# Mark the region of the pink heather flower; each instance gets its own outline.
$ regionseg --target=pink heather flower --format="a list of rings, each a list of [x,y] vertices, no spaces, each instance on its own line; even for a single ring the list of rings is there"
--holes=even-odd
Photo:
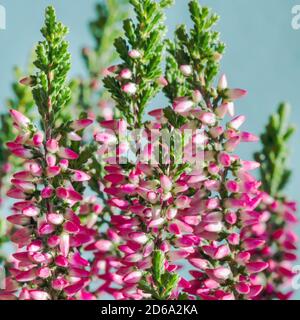
[[[218,89],[221,90],[227,89],[228,87],[228,83],[227,78],[225,74],[223,74],[220,78],[218,85]]]
[[[181,97],[176,99],[173,104],[174,111],[175,111],[182,114],[183,113],[189,112],[192,108],[194,104],[194,102],[190,100],[186,97]]]
[[[12,179],[11,181],[12,185],[13,185],[19,189],[24,191],[26,193],[31,193],[35,191],[35,185],[33,183],[26,181],[16,179]]]
[[[193,101],[197,104],[202,101],[203,97],[200,91],[198,90],[194,90],[192,94]]]
[[[71,221],[67,221],[64,225],[64,230],[66,233],[73,234],[77,234],[80,230],[80,229],[77,224]]]
[[[172,188],[172,183],[171,179],[164,175],[164,177],[163,175],[160,179],[161,185],[162,187],[165,192],[169,192]]]
[[[191,75],[193,71],[191,66],[189,65],[181,65],[180,68],[180,70],[184,76],[188,76],[187,77]]]
[[[57,159],[55,155],[51,154],[47,154],[46,159],[47,165],[50,167],[54,167],[56,163],[56,161]]]
[[[237,136],[237,137],[232,138],[226,142],[224,148],[226,152],[233,152],[237,147],[239,145],[241,141],[240,137]]]
[[[124,277],[123,281],[128,284],[136,284],[141,280],[142,276],[142,272],[140,271],[135,271],[130,273]]]
[[[59,149],[59,145],[57,140],[53,139],[51,139],[47,141],[46,144],[46,145],[48,152],[53,153],[57,153]]]
[[[54,177],[60,174],[61,172],[61,168],[57,166],[51,166],[53,167],[48,167],[46,170],[47,177]]]
[[[27,207],[22,210],[22,214],[25,216],[30,217],[35,217],[39,215],[40,211],[39,209],[33,206],[28,206],[30,207]]]
[[[23,147],[22,147],[12,150],[11,151],[14,156],[24,159],[31,159],[33,158],[33,154],[31,150]]]
[[[42,223],[39,228],[38,231],[39,235],[43,236],[52,234],[53,233],[55,229],[54,226],[47,223]]]
[[[23,216],[19,214],[17,215],[10,216],[6,219],[11,223],[19,226],[25,226],[29,224],[31,219],[30,217]]]
[[[59,214],[52,213],[47,215],[47,221],[52,224],[55,225],[60,225],[64,222],[64,218],[63,215]]]
[[[86,128],[92,124],[93,122],[93,120],[89,119],[81,119],[76,121],[75,121],[71,124],[71,128],[75,131],[80,131]]]
[[[88,181],[92,178],[89,175],[82,171],[77,170],[73,170],[72,173],[72,177],[70,178],[74,181],[79,182],[83,182]]]
[[[16,231],[11,237],[11,241],[19,245],[20,246],[25,246],[30,244],[31,236],[31,230],[26,227],[25,227]]]
[[[231,271],[229,268],[223,267],[219,267],[215,269],[207,269],[206,271],[209,276],[213,279],[218,282],[221,281],[227,280],[231,275]]]
[[[60,243],[61,241],[59,236],[53,235],[55,236],[50,236],[47,241],[48,246],[52,248],[53,248],[57,247]]]
[[[128,52],[129,57],[134,58],[132,59],[137,59],[141,57],[141,53],[137,50],[134,49]]]
[[[78,142],[82,140],[82,137],[75,132],[69,132],[67,136],[70,141],[76,141]]]
[[[40,132],[36,133],[33,137],[33,142],[34,146],[37,146],[38,147],[42,145],[44,138],[44,136],[42,132]]]
[[[226,183],[226,187],[227,191],[234,193],[238,193],[239,191],[239,184],[235,181],[227,181]]]
[[[68,160],[77,160],[79,157],[79,155],[75,152],[72,150],[68,148],[60,148],[58,154],[60,157]]]
[[[59,166],[60,166],[62,170],[67,170],[69,166],[69,161],[66,159],[61,159],[59,162]]]
[[[160,77],[159,77],[157,81],[158,85],[161,85],[159,86],[164,87],[168,86],[169,83],[168,82],[166,78],[162,76]]]
[[[137,92],[137,85],[134,83],[130,82],[122,86],[121,90],[122,88],[122,92],[123,91],[128,94],[133,95]]]
[[[67,257],[69,252],[70,246],[70,238],[69,234],[65,234],[67,233],[60,235],[60,250],[61,254],[65,257]]]
[[[33,290],[29,291],[30,296],[32,299],[33,300],[50,300],[50,297],[48,293],[43,291],[36,290]]]
[[[221,152],[218,157],[218,159],[219,163],[225,167],[230,167],[232,162],[231,159],[230,155],[224,152]]]
[[[20,189],[17,188],[13,188],[11,189],[7,192],[7,196],[14,199],[25,200],[27,197],[24,191]]]
[[[244,245],[243,245],[246,250],[253,250],[263,246],[265,243],[265,241],[263,240],[258,239],[254,238],[255,239],[249,238],[244,240]]]
[[[50,187],[46,187],[42,190],[41,195],[41,197],[44,199],[48,199],[52,197],[53,191],[54,190]]]
[[[37,274],[40,278],[45,279],[49,278],[51,276],[51,272],[50,268],[46,267],[42,268],[40,268],[37,272]]]
[[[148,114],[153,117],[157,119],[159,121],[163,119],[164,117],[164,109],[157,109],[150,111]]]
[[[177,299],[182,291],[187,293],[190,299],[218,300],[251,299],[263,299],[263,290],[272,294],[272,298],[280,299],[289,296],[278,287],[293,277],[290,263],[298,258],[295,254],[297,238],[293,232],[284,227],[268,226],[268,222],[274,215],[283,226],[285,222],[293,223],[297,221],[295,204],[284,201],[275,201],[260,191],[261,184],[248,171],[255,169],[260,165],[256,162],[243,160],[233,153],[240,143],[257,141],[257,137],[247,132],[238,131],[245,120],[244,116],[236,117],[223,126],[225,116],[233,117],[235,112],[233,101],[245,95],[246,91],[239,89],[229,89],[226,76],[222,75],[216,89],[201,88],[201,80],[191,91],[191,96],[178,98],[173,101],[173,109],[185,118],[186,122],[180,129],[201,129],[204,133],[194,134],[186,149],[193,150],[192,143],[201,142],[204,148],[203,169],[194,169],[191,161],[188,169],[170,162],[164,166],[136,162],[133,166],[125,166],[111,163],[111,158],[104,160],[106,173],[99,178],[98,187],[105,201],[98,204],[95,197],[84,197],[80,183],[90,181],[92,170],[88,172],[82,171],[85,166],[77,167],[75,160],[80,156],[65,145],[63,136],[39,132],[28,119],[17,111],[10,111],[20,135],[7,145],[14,155],[23,159],[24,170],[14,174],[8,196],[19,200],[12,207],[13,214],[7,220],[15,225],[11,239],[19,248],[13,255],[13,265],[10,269],[11,291],[0,292],[0,297],[16,298],[27,300],[70,299],[95,299],[104,294],[120,299],[151,299],[152,295],[139,288],[140,279],[146,280],[149,285],[154,285],[154,277],[148,276],[153,268],[153,255],[159,249],[165,256],[165,262],[161,269],[167,274],[181,270],[184,260],[189,262],[190,281],[182,277],[178,285],[170,294],[170,300]],[[105,131],[95,131],[94,138],[100,145],[102,155],[110,144],[116,143],[118,134],[126,132],[125,120],[114,120],[112,110],[100,125]],[[104,73],[114,73],[121,86],[122,91],[133,96],[138,91],[138,84],[125,81],[134,78],[131,69],[114,66],[107,69]],[[91,125],[95,116],[90,119],[81,119],[70,124],[66,135],[68,140],[81,142],[83,136],[77,132]],[[165,116],[163,108],[150,113],[156,120],[147,122],[147,129],[173,128]],[[181,65],[180,70],[188,78],[194,71],[191,65]],[[127,53],[133,59],[140,59],[143,53],[134,49]],[[118,156],[122,157],[129,147],[121,143],[117,149]],[[162,87],[169,84],[163,76],[155,81]],[[153,153],[153,144],[142,152],[147,156]],[[91,79],[91,88],[98,88],[99,79]],[[94,292],[90,284],[92,279],[99,279]],[[80,255],[87,251],[91,257],[91,263]],[[46,149],[42,148],[45,134],[47,138]],[[263,276],[267,284],[266,288],[260,283]],[[221,54],[214,54],[217,62]],[[280,262],[275,255],[280,252]],[[144,138],[150,139],[147,132]],[[101,230],[106,223],[107,229]],[[275,245],[279,249],[273,252]]]
[[[238,130],[246,120],[246,117],[244,116],[239,116],[237,117],[236,117],[229,122],[228,127],[232,129]]]
[[[33,84],[33,80],[32,77],[28,76],[30,77],[25,77],[20,80],[19,83],[26,86],[31,86]]]
[[[242,142],[258,142],[259,140],[259,138],[253,134],[246,132],[242,132],[241,134],[241,138]]]
[[[18,127],[23,128],[27,128],[28,126],[31,122],[28,118],[18,111],[16,110],[10,110],[10,113],[14,121],[18,126]]]
[[[63,187],[60,187],[56,189],[56,196],[61,199],[65,199],[65,200],[69,198],[69,193],[67,189]]]
[[[113,245],[111,241],[107,240],[99,240],[95,245],[97,249],[101,252],[106,252],[110,251]]]
[[[213,126],[216,122],[216,117],[214,113],[205,112],[201,112],[197,117],[203,124]]]
[[[108,67],[107,70],[109,73],[115,73],[119,70],[119,66],[118,65],[115,65]]]
[[[231,225],[235,225],[237,221],[237,216],[235,212],[228,212],[225,217],[226,222],[230,224]]]
[[[238,89],[228,89],[226,93],[227,97],[227,100],[228,98],[230,102],[231,101],[236,100],[245,96],[246,94],[247,96],[247,92],[246,90]]]
[[[268,263],[264,262],[250,262],[246,264],[247,271],[251,274],[258,273],[259,273],[263,271],[268,268]]]
[[[42,168],[40,164],[36,162],[31,162],[29,165],[29,170],[32,175],[36,177],[40,177],[42,174]]]
[[[132,73],[130,69],[126,68],[126,69],[121,70],[119,76],[123,79],[124,79],[128,80],[132,78]]]

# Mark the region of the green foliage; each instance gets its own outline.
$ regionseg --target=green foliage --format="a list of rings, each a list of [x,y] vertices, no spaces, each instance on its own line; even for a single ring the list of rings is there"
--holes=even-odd
[[[70,60],[71,58],[68,52],[68,44],[64,39],[69,30],[61,23],[57,22],[54,7],[47,7],[45,14],[45,26],[40,30],[45,40],[38,43],[36,50],[36,59],[33,64],[40,70],[35,75],[31,77],[33,89],[32,93],[40,114],[42,116],[44,128],[46,132],[48,128],[55,126],[55,122],[60,118],[60,113],[69,102],[71,98],[71,90],[66,84],[67,74],[71,66]]]
[[[155,282],[159,282],[164,272],[164,264],[165,262],[164,253],[161,251],[158,250],[154,252],[153,257],[153,278]]]
[[[95,20],[91,21],[89,25],[89,28],[95,43],[94,49],[83,50],[83,57],[88,71],[91,78],[98,78],[100,75],[102,70],[117,59],[117,55],[112,44],[112,40],[120,36],[121,22],[127,17],[128,11],[128,0],[106,0],[96,5],[96,16]]]
[[[175,44],[169,44],[169,52],[171,56],[168,60],[167,77],[170,81],[170,87],[166,89],[167,96],[174,99],[173,89],[176,94],[181,95],[185,93],[187,84],[182,83],[182,78],[179,78],[182,84],[179,88],[175,80],[178,73],[178,66],[183,65],[190,65],[193,70],[193,74],[187,78],[187,83],[191,83],[193,89],[196,82],[204,98],[210,94],[210,87],[216,75],[218,74],[220,65],[219,62],[225,50],[225,45],[219,39],[219,33],[212,30],[218,20],[218,16],[212,13],[209,8],[201,6],[197,0],[192,0],[189,4],[189,8],[192,20],[194,24],[189,33],[185,25],[179,26],[176,31]],[[177,67],[175,64],[175,59],[177,62]]]
[[[166,262],[165,254],[159,250],[155,250],[153,254],[152,261],[153,266],[150,274],[146,273],[142,279],[139,284],[140,289],[147,293],[151,294],[154,299],[161,300],[165,300],[169,299],[171,294],[177,287],[178,283],[181,277],[175,273],[170,273],[165,270],[165,260]],[[151,273],[153,280],[153,286],[147,280],[147,278]]]
[[[169,107],[168,107],[164,109],[164,115],[168,120],[168,121],[173,127],[178,129],[182,127],[187,121],[187,119],[174,111],[173,108]]]
[[[264,132],[261,136],[263,147],[262,151],[255,154],[255,159],[261,163],[260,172],[263,185],[263,190],[276,197],[284,188],[288,182],[291,175],[291,171],[287,165],[289,154],[289,148],[288,143],[295,131],[294,126],[289,125],[289,117],[290,109],[289,105],[282,103],[279,107],[277,112],[271,116]]]
[[[190,94],[187,81],[185,77],[180,70],[178,64],[176,60],[177,44],[167,39],[167,49],[169,54],[166,59],[166,67],[165,76],[168,82],[168,86],[164,87],[164,92],[167,97],[171,103],[178,97],[188,96]]]
[[[8,152],[6,147],[5,144],[9,140],[12,135],[12,133],[10,129],[11,127],[11,122],[9,117],[5,114],[0,116],[1,126],[0,145],[0,164],[1,168],[7,161],[9,156],[9,152]],[[0,173],[0,175],[0,180],[2,177]]]
[[[135,12],[136,19],[125,19],[123,27],[126,37],[116,39],[115,43],[115,47],[122,61],[120,68],[123,69],[128,68],[133,72],[133,76],[131,80],[137,85],[137,92],[133,95],[129,95],[121,90],[122,83],[113,77],[107,77],[104,81],[106,87],[112,95],[117,107],[126,119],[129,124],[136,127],[141,127],[145,109],[152,98],[156,96],[160,89],[158,81],[162,74],[161,68],[161,64],[163,60],[163,53],[165,45],[163,40],[166,30],[164,22],[165,17],[163,8],[172,3],[172,1],[136,0],[129,0]],[[142,55],[138,58],[131,58],[128,54],[130,50],[136,50]]]

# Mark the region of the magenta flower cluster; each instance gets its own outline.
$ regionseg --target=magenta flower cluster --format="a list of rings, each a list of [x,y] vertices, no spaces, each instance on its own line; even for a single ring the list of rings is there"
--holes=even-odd
[[[124,111],[119,105],[119,112],[115,112],[107,101],[99,103],[103,115],[98,128],[93,127],[94,139],[90,147],[83,132],[96,123],[91,113],[56,127],[55,122],[59,110],[52,106],[65,94],[64,88],[53,98],[55,91],[51,86],[56,81],[61,85],[61,78],[55,79],[60,70],[45,72],[47,85],[37,84],[49,94],[42,129],[17,110],[10,111],[17,137],[6,144],[12,155],[22,160],[22,169],[13,174],[7,196],[15,201],[8,220],[12,226],[10,234],[15,250],[7,266],[9,272],[4,290],[0,290],[0,299],[39,300],[90,300],[111,296],[118,300],[162,299],[240,300],[289,299],[293,292],[285,290],[295,276],[292,265],[297,259],[296,251],[298,239],[291,226],[297,223],[296,204],[283,199],[274,199],[263,190],[262,185],[253,172],[260,167],[260,163],[240,158],[237,148],[243,143],[259,142],[259,138],[243,129],[246,117],[236,114],[235,102],[247,94],[246,90],[229,88],[226,76],[221,76],[216,88],[212,88],[210,82],[190,64],[180,64],[177,71],[190,87],[171,99],[172,107],[152,110],[149,114],[150,120],[143,122],[141,102],[156,91],[166,89],[171,83],[157,71],[147,78],[140,78],[148,55],[133,46],[122,57],[126,63],[106,68],[104,72],[115,90],[113,96],[118,104],[124,103]],[[87,187],[91,180],[97,181],[98,195],[93,195]],[[28,77],[20,81],[24,85],[36,87],[35,78]],[[171,142],[167,144],[161,137],[166,133]],[[214,54],[214,62],[219,61],[222,56]],[[132,134],[124,140],[129,129]],[[176,137],[180,142],[176,148]]]

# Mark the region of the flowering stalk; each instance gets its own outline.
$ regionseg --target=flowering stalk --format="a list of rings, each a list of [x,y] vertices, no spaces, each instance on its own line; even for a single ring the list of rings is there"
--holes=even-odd
[[[194,278],[184,290],[189,294],[206,300],[253,299],[260,293],[263,287],[252,282],[252,276],[267,268],[268,264],[262,261],[253,260],[251,256],[251,250],[263,245],[263,241],[247,237],[244,231],[247,225],[258,220],[254,211],[263,197],[259,191],[260,183],[248,172],[260,166],[257,162],[243,161],[234,152],[237,146],[242,142],[253,142],[259,140],[255,136],[240,129],[245,121],[245,116],[234,116],[234,101],[246,94],[245,90],[229,88],[226,77],[222,76],[217,87],[212,86],[219,69],[219,63],[224,50],[224,44],[219,41],[219,35],[211,29],[218,19],[216,15],[210,13],[208,8],[200,6],[196,0],[192,0],[189,4],[191,16],[194,25],[189,34],[184,26],[179,27],[176,32],[176,46],[171,50],[178,65],[175,72],[179,69],[186,78],[183,88],[177,92],[186,92],[186,96],[176,98],[173,102],[173,112],[170,108],[164,113],[169,122],[180,127],[199,128],[203,130],[201,138],[204,142],[204,159],[202,172],[187,172],[188,185],[191,195],[190,204],[183,214],[197,218],[201,221],[194,228],[194,235],[199,239],[195,246],[195,252],[186,257],[194,269],[189,272]],[[233,118],[223,124],[226,114]],[[166,78],[172,79],[172,74]]]
[[[9,187],[9,176],[13,171],[17,171],[22,164],[22,161],[13,158],[5,144],[14,137],[14,130],[9,112],[8,111],[0,116],[0,126],[1,130],[0,143],[0,211],[0,222],[1,226],[0,239],[0,250],[4,243],[8,242],[9,240],[8,234],[11,230],[7,228],[7,222],[1,219],[5,219],[4,212],[5,195]],[[9,109],[12,108],[16,109],[25,114],[32,116],[34,103],[29,88],[22,85],[18,82],[14,82],[12,86],[14,97],[7,100],[6,104]],[[18,80],[23,74],[22,70],[16,67],[14,70],[14,75]]]
[[[176,206],[184,208],[187,198],[180,196],[185,188],[178,181],[177,191],[173,186],[173,182],[168,175],[169,167],[160,164],[156,167],[147,166],[139,160],[125,164],[119,163],[111,165],[108,158],[105,180],[109,183],[104,191],[112,198],[108,201],[111,207],[118,209],[121,213],[115,213],[111,218],[111,226],[109,231],[115,235],[113,240],[101,242],[103,251],[107,251],[116,243],[121,254],[121,258],[116,265],[116,270],[113,280],[119,285],[119,289],[114,292],[115,299],[141,299],[149,297],[157,299],[171,299],[177,296],[177,288],[180,278],[175,272],[177,266],[171,263],[179,257],[181,252],[173,254],[173,261],[171,255],[165,258],[165,253],[170,252],[170,239],[175,240],[178,228],[171,223],[177,211]],[[126,129],[126,124],[131,129],[142,129],[146,132],[155,126],[155,121],[145,123],[143,119],[145,110],[151,100],[167,82],[162,76],[161,66],[164,44],[162,40],[165,32],[163,10],[172,1],[141,1],[131,0],[130,2],[134,8],[137,16],[137,24],[130,19],[124,21],[125,39],[120,38],[116,40],[115,45],[123,63],[108,69],[116,76],[109,76],[104,81],[106,86],[111,93],[123,118],[119,120],[105,121],[101,123],[106,132],[96,134],[95,139],[105,146],[118,141],[117,153],[119,160],[127,146],[118,140],[118,134]],[[143,150],[147,154],[147,149],[137,148],[136,154]],[[175,192],[173,200],[171,191]]]
[[[113,103],[104,88],[102,82],[102,78],[106,76],[108,71],[107,67],[116,61],[117,55],[114,49],[112,38],[114,39],[120,36],[120,22],[128,16],[128,0],[107,0],[97,4],[95,10],[96,8],[97,18],[89,23],[89,28],[95,44],[93,47],[85,47],[82,51],[82,55],[88,75],[88,79],[81,81],[79,89],[80,91],[78,105],[87,112],[94,113],[98,120],[110,120],[113,118],[115,110],[114,109]]]
[[[259,275],[257,281],[267,285],[260,297],[261,299],[270,300],[274,299],[285,300],[292,298],[293,291],[290,287],[294,275],[292,263],[298,260],[296,255],[298,238],[293,230],[293,226],[299,221],[296,214],[297,207],[295,202],[289,201],[283,192],[289,180],[291,173],[287,166],[289,151],[288,142],[295,131],[295,127],[288,125],[289,110],[289,106],[285,104],[281,104],[277,112],[271,116],[264,132],[261,137],[263,145],[263,149],[255,155],[256,160],[261,163],[260,172],[261,178],[263,183],[262,188],[265,192],[263,200],[260,206],[260,216],[259,223],[251,226],[251,232],[265,242],[264,246],[255,252],[257,256],[262,258],[269,263],[269,268]]]
[[[107,67],[116,61],[117,55],[114,48],[112,39],[120,36],[120,21],[127,17],[128,13],[128,1],[107,0],[102,3],[97,4],[96,9],[97,16],[95,20],[90,23],[90,29],[95,45],[91,48],[86,47],[82,50],[82,54],[88,74],[89,78],[81,81],[79,88],[79,96],[78,105],[82,111],[87,113],[90,118],[97,118],[98,121],[108,121],[118,116],[118,110],[114,107],[114,103],[107,91],[104,88],[102,80],[108,73]],[[118,251],[116,247],[117,241],[113,232],[106,232],[110,225],[110,220],[113,210],[107,203],[108,198],[103,191],[106,183],[104,179],[105,173],[104,167],[105,163],[96,152],[97,146],[90,142],[85,145],[84,150],[89,154],[88,167],[91,178],[89,182],[89,187],[97,194],[98,199],[94,196],[85,199],[82,204],[79,211],[81,220],[86,226],[89,233],[93,237],[93,241],[86,246],[84,250],[92,253],[91,264],[91,278],[94,284],[93,288],[89,288],[89,296],[100,298],[104,295],[113,295],[114,291],[112,278],[118,258]],[[109,241],[113,241],[116,246],[105,246]],[[100,199],[101,205],[98,204]],[[118,6],[118,10],[114,9]]]
[[[80,81],[79,94],[77,105],[81,111],[87,113],[90,118],[97,118],[98,121],[112,120],[117,115],[118,111],[115,107],[108,93],[104,88],[102,81],[108,72],[107,67],[116,61],[117,55],[114,48],[112,39],[120,36],[120,23],[128,14],[128,0],[107,0],[96,5],[97,18],[89,23],[90,30],[95,44],[94,47],[85,47],[82,51],[82,56],[84,60],[86,69],[88,73],[88,78]],[[91,179],[88,184],[94,192],[96,192],[103,202],[105,202],[104,194],[101,191],[103,182],[104,170],[102,161],[95,152],[97,148],[89,141],[86,147],[90,150],[90,163],[89,167],[91,175]],[[110,211],[106,205],[105,211]],[[118,10],[114,9],[118,6]]]
[[[6,143],[12,139],[14,135],[14,130],[11,122],[11,118],[9,112],[8,112],[1,115],[0,124],[1,128],[0,145],[0,207],[2,204],[4,195],[5,195],[7,181],[7,177],[11,170],[16,168],[20,165],[20,161],[15,161],[10,157],[10,153],[6,147]],[[25,87],[18,82],[14,82],[12,86],[14,97],[8,100],[6,104],[9,109],[13,108],[25,114],[29,115],[33,115],[33,109],[34,103],[28,87]],[[15,68],[14,71],[15,77],[19,79],[23,73],[19,68]]]
[[[162,9],[173,2],[170,0],[164,0],[157,3],[153,1],[144,1],[130,0],[131,5],[133,6],[139,22],[135,25],[131,18],[124,21],[124,29],[127,40],[120,38],[116,39],[115,44],[116,49],[123,63],[117,66],[113,66],[107,70],[118,76],[108,76],[104,81],[105,87],[110,91],[118,109],[129,125],[133,128],[140,128],[143,124],[143,117],[145,109],[152,98],[160,91],[161,87],[165,85],[165,81],[161,76],[161,69],[162,55],[164,48],[164,42],[161,40],[165,32],[165,27],[163,23],[164,16]]]
[[[17,139],[7,144],[14,156],[25,160],[23,171],[17,172],[11,181],[12,187],[8,192],[8,196],[19,201],[13,205],[13,215],[8,218],[9,222],[20,227],[11,237],[11,241],[18,245],[18,251],[13,255],[14,265],[9,271],[11,276],[8,280],[12,285],[8,286],[6,295],[20,299],[44,300],[49,299],[73,299],[88,283],[89,271],[87,270],[89,263],[80,255],[79,248],[91,239],[83,235],[84,229],[75,212],[83,198],[81,193],[84,189],[82,183],[91,179],[84,171],[85,154],[80,154],[80,142],[83,129],[90,125],[92,121],[88,119],[83,119],[61,123],[61,114],[71,97],[70,89],[66,84],[66,79],[70,66],[70,55],[68,51],[68,43],[63,39],[69,30],[57,21],[53,7],[47,7],[45,17],[45,25],[41,30],[44,40],[38,44],[36,51],[37,58],[34,63],[38,70],[36,74],[23,79],[22,83],[31,86],[33,95],[40,117],[41,127],[40,131],[31,120],[16,110],[11,110],[11,115],[18,133]]]

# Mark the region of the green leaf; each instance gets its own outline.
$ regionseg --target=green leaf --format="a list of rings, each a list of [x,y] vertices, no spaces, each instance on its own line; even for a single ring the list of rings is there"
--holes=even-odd
[[[167,298],[168,298],[171,293],[176,289],[180,280],[180,276],[178,274],[172,273],[168,275],[168,279],[165,283],[164,297]]]
[[[274,197],[278,196],[287,184],[291,176],[291,172],[287,166],[289,152],[288,143],[295,131],[295,127],[288,125],[290,111],[290,107],[285,103],[280,104],[276,113],[271,116],[263,134],[261,135],[261,139],[263,146],[261,152],[255,154],[255,159],[261,163],[260,174],[261,172],[261,179],[263,183],[263,189]]]
[[[159,250],[155,250],[153,254],[153,278],[155,282],[160,283],[161,277],[164,271],[165,256],[163,252]]]

